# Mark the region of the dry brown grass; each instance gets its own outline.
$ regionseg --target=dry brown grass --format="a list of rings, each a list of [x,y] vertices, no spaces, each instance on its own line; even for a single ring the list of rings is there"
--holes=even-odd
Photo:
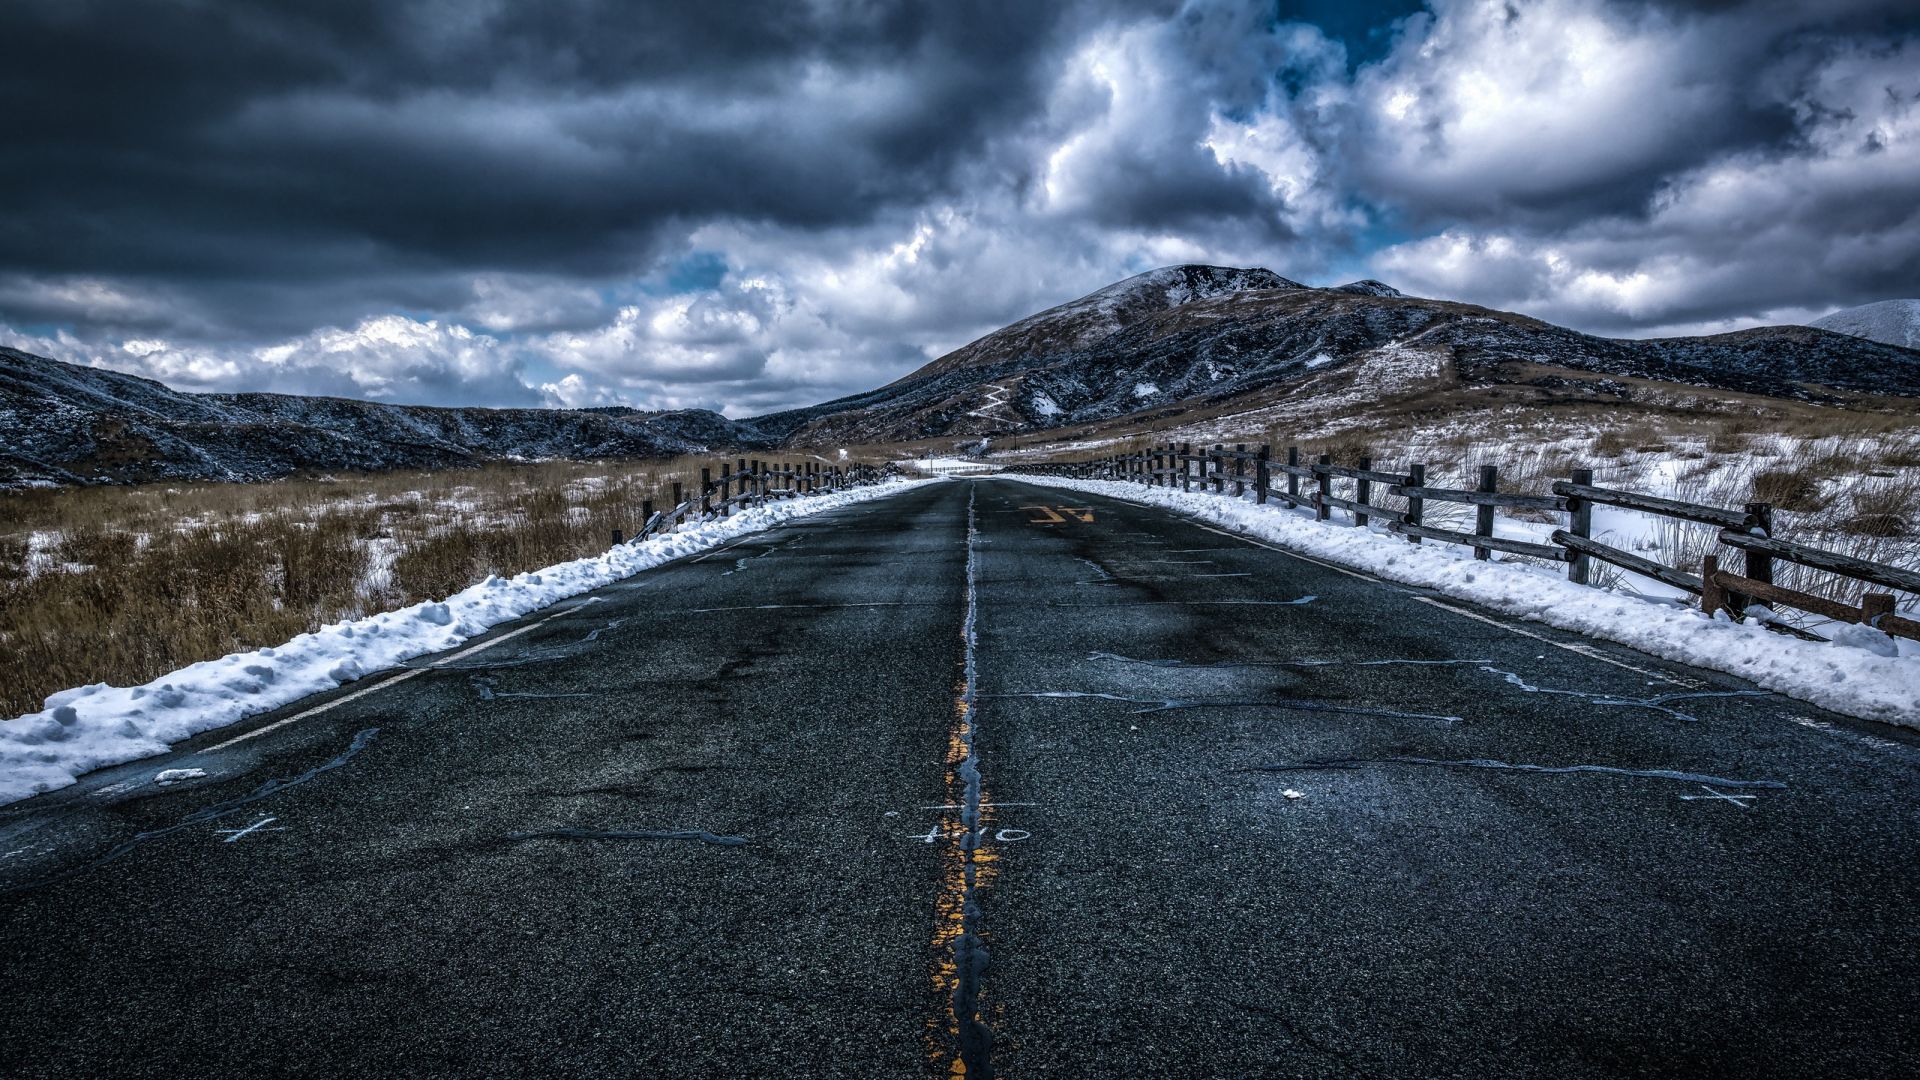
[[[1801,513],[1813,513],[1825,508],[1831,501],[1822,492],[1822,476],[1833,475],[1810,463],[1792,468],[1767,470],[1754,475],[1751,484],[1751,494],[1754,501],[1770,503],[1778,509]]]
[[[257,484],[174,484],[0,493],[0,672],[0,715],[34,710],[53,691],[90,683],[138,684],[193,662],[281,642],[329,623],[451,594],[492,574],[506,576],[605,551],[614,529],[635,533],[646,498],[664,510],[676,479],[691,491],[707,458],[687,457],[663,461],[502,464],[460,471],[391,473]],[[871,463],[885,456],[862,449],[846,460]],[[807,461],[814,455],[797,451],[776,460]]]

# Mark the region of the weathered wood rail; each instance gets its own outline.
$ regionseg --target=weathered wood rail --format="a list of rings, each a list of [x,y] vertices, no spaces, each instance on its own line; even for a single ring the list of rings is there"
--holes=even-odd
[[[842,466],[817,462],[779,463],[743,458],[700,468],[700,482],[689,492],[681,481],[672,482],[671,507],[656,511],[652,499],[642,500],[640,527],[629,541],[620,530],[613,530],[612,543],[638,542],[688,522],[729,517],[733,512],[773,501],[831,493],[878,482],[897,470],[861,464]]]
[[[1595,560],[1660,582],[1700,598],[1702,610],[1740,620],[1758,616],[1776,628],[1812,636],[1772,622],[1762,609],[1781,604],[1841,622],[1867,624],[1893,635],[1920,640],[1920,621],[1897,614],[1898,601],[1891,592],[1865,592],[1858,606],[1774,584],[1776,559],[1860,583],[1920,596],[1920,573],[1774,537],[1773,507],[1756,501],[1738,509],[1709,506],[1594,485],[1590,469],[1572,469],[1567,479],[1553,482],[1547,495],[1500,490],[1497,466],[1480,465],[1473,490],[1428,486],[1426,464],[1410,463],[1401,471],[1378,468],[1366,457],[1350,465],[1335,464],[1328,454],[1303,465],[1298,447],[1285,447],[1284,462],[1275,460],[1270,446],[1167,444],[1135,452],[1078,461],[1020,466],[1025,471],[1087,479],[1106,479],[1220,494],[1313,509],[1318,520],[1329,521],[1335,511],[1344,511],[1356,527],[1376,522],[1415,544],[1428,540],[1471,547],[1479,560],[1496,551],[1567,565],[1569,581],[1590,585]],[[1740,573],[1721,568],[1719,554],[1706,554],[1697,574],[1665,565],[1594,539],[1591,510],[1598,504],[1718,528],[1715,540],[1741,559]],[[1564,527],[1553,529],[1548,544],[1493,535],[1497,508],[1566,516]],[[1435,527],[1424,520],[1431,503],[1455,503],[1474,509],[1472,532]],[[1406,502],[1404,510],[1375,504],[1375,487]]]

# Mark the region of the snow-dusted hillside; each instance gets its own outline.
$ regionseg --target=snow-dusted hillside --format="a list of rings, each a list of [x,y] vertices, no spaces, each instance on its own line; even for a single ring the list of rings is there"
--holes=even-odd
[[[514,458],[652,457],[761,442],[753,430],[706,411],[648,413],[624,409],[582,410],[435,408],[274,394],[192,394],[175,391],[157,382],[107,370],[79,367],[0,346],[0,487],[32,484],[159,480],[259,480],[310,471],[438,467]]]
[[[1920,349],[1920,299],[1894,299],[1844,309],[1812,321],[1808,325],[1821,329],[1911,349]]]
[[[1402,395],[1472,386],[1524,386],[1620,401],[1628,392],[1620,377],[1790,399],[1821,401],[1864,396],[1920,396],[1920,352],[1806,327],[1776,327],[1698,338],[1620,340],[1595,337],[1523,316],[1464,304],[1410,297],[1372,279],[1324,289],[1307,287],[1262,270],[1193,266],[1154,271],[1022,320],[945,356],[878,391],[760,420],[770,432],[800,443],[907,441],[936,436],[1008,434],[1103,421],[1151,410],[1217,408],[1228,399],[1287,390],[1316,395],[1329,408],[1358,408],[1388,392]]]
[[[500,458],[646,457],[724,447],[815,446],[1025,433],[1146,414],[1257,409],[1280,397],[1311,403],[1322,414],[1359,414],[1390,396],[1407,403],[1470,388],[1515,388],[1512,400],[1595,401],[1632,411],[1638,386],[1738,394],[1819,402],[1920,396],[1920,351],[1869,337],[1915,337],[1920,301],[1895,301],[1839,313],[1820,322],[1855,332],[1783,325],[1699,338],[1620,340],[1595,337],[1517,314],[1405,295],[1376,280],[1314,289],[1263,269],[1186,265],[1141,274],[1013,323],[874,391],[741,422],[703,411],[437,409],[265,394],[180,394],[150,380],[63,364],[0,347],[0,485],[156,479],[258,479],[305,471],[444,466]]]

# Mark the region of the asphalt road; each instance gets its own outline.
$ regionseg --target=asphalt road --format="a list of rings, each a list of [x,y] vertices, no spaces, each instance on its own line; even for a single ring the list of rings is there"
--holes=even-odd
[[[0,1076],[267,1076],[1056,1077],[1914,1076],[1919,1070],[1915,741],[1696,671],[1337,570],[1133,504],[996,480],[944,482],[794,523],[619,583],[492,633],[501,645],[420,660],[421,673],[287,724],[316,698],[0,812]],[[159,787],[161,768],[204,768],[207,777]]]

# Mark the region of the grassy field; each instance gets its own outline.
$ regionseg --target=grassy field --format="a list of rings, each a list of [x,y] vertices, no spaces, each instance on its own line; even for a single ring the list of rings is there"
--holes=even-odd
[[[601,552],[616,528],[630,535],[639,527],[643,499],[665,507],[675,480],[691,490],[709,457],[640,462],[553,462],[244,484],[170,484],[0,492],[0,716],[35,710],[48,693],[91,682],[135,685],[196,661],[279,643],[325,624],[449,595],[492,574],[509,575]],[[1759,419],[1721,414],[1620,418],[1596,412],[1548,417],[1518,409],[1509,419],[1495,413],[1376,426],[1238,431],[1219,441],[1298,445],[1307,461],[1324,452],[1346,465],[1365,457],[1385,471],[1424,461],[1434,486],[1469,487],[1479,464],[1499,466],[1501,489],[1542,493],[1576,466],[1593,468],[1600,484],[1731,508],[1756,500],[1774,503],[1779,536],[1920,570],[1920,428],[1904,419],[1831,412]],[[1709,527],[1659,520],[1618,542],[1657,562],[1694,571],[1716,541]],[[1861,590],[1841,579],[1781,563],[1780,583],[1853,603]],[[1060,459],[1135,450],[1183,433],[1171,429],[1115,433],[1092,452],[1045,454]],[[960,439],[920,445],[852,447],[850,461],[955,453]],[[1466,507],[1429,502],[1428,522],[1450,528],[1466,524]],[[1632,589],[1633,581],[1601,568],[1598,582]],[[1376,502],[1396,509],[1402,502],[1376,490]],[[995,458],[1018,468],[1020,452]]]
[[[604,551],[615,528],[630,536],[640,527],[643,499],[664,510],[676,479],[692,490],[710,459],[689,457],[663,461],[500,464],[459,471],[407,472],[248,484],[167,484],[0,492],[0,716],[37,710],[48,693],[97,681],[132,686],[197,661],[279,643],[324,625],[451,594],[492,574],[511,575]]]

